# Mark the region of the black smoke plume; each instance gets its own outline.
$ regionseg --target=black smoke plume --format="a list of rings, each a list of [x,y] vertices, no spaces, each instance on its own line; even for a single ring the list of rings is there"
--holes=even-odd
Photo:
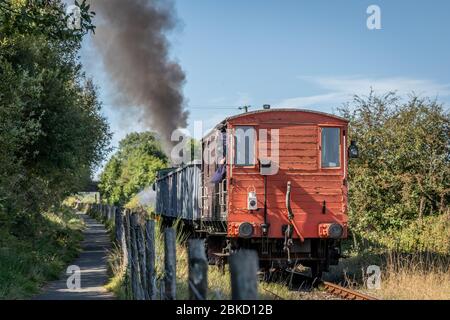
[[[97,15],[97,27],[94,38],[94,42],[101,56],[110,80],[117,91],[121,106],[127,108],[126,112],[132,113],[135,107],[139,107],[144,125],[158,132],[167,148],[171,145],[170,138],[173,131],[178,128],[186,127],[188,114],[183,108],[184,100],[182,92],[182,87],[185,81],[185,75],[179,64],[170,60],[167,33],[175,27],[177,22],[172,3],[167,1],[149,0],[91,0],[92,5]]]

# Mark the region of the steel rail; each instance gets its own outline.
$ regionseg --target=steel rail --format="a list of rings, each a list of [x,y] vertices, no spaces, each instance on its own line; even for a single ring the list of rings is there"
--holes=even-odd
[[[318,288],[324,290],[330,294],[346,300],[379,300],[376,298],[351,289],[341,286],[337,284],[321,280],[310,278],[312,277],[290,270],[289,269],[288,273],[296,276],[306,280],[310,284],[312,288]]]
[[[327,292],[333,295],[338,296],[344,299],[349,300],[378,300],[377,298],[367,295],[351,289],[343,287],[339,285],[332,283],[324,281],[320,282],[319,286],[323,287]]]

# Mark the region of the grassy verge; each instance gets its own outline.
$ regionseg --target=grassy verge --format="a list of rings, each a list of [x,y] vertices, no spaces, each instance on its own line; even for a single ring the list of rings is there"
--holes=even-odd
[[[108,255],[108,268],[110,276],[109,283],[104,287],[110,292],[114,293],[115,297],[120,300],[128,300],[127,292],[126,287],[127,289],[126,271],[121,254],[121,250],[116,246],[114,246]]]
[[[365,238],[358,241],[356,245],[349,247],[348,253],[350,258],[341,260],[339,266],[333,267],[330,273],[325,275],[330,281],[343,281],[355,287],[381,299],[415,299],[419,300],[426,299],[450,299],[450,221],[447,215],[428,217],[415,221],[403,229],[392,232],[367,234]],[[381,275],[381,289],[367,290],[367,277],[366,270],[369,265],[376,265],[380,267]]]
[[[330,273],[327,273],[323,276],[328,280],[336,282],[343,282],[352,287],[380,299],[409,300],[422,300],[426,299],[437,300],[446,300],[450,299],[450,257],[431,253],[401,253],[393,251],[379,252],[368,251],[356,253],[350,257],[341,261],[339,265],[331,268]],[[367,283],[368,279],[367,268],[371,265],[375,265],[380,267],[381,275],[380,289],[367,289]]]
[[[39,292],[40,287],[47,281],[57,279],[66,265],[78,255],[82,238],[81,230],[83,226],[81,221],[71,209],[64,207],[58,211],[45,213],[34,218],[32,223],[30,223],[27,232],[21,233],[14,232],[13,226],[7,225],[0,227],[0,299],[26,299]]]

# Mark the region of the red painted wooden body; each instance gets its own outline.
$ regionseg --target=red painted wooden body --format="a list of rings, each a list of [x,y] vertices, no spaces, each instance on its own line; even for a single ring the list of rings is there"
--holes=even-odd
[[[303,238],[319,238],[319,224],[336,222],[345,228],[342,238],[346,237],[347,231],[347,188],[346,184],[347,164],[347,143],[346,139],[347,123],[345,119],[322,113],[309,111],[290,109],[275,109],[245,114],[226,119],[226,128],[232,132],[239,126],[251,126],[255,128],[257,135],[257,141],[255,153],[256,160],[260,158],[259,142],[263,142],[260,129],[268,129],[269,151],[271,130],[279,130],[279,169],[277,174],[267,176],[267,221],[270,225],[268,238],[283,238],[282,226],[288,224],[288,211],[286,207],[287,182],[291,181],[291,205],[294,216],[293,223]],[[250,222],[254,227],[254,237],[262,236],[261,225],[264,221],[264,177],[260,173],[258,161],[252,166],[238,166],[233,163],[234,156],[233,152],[228,152],[227,159],[227,188],[228,192],[227,211],[228,237],[237,237],[237,228],[241,222]],[[340,128],[340,166],[336,168],[322,168],[321,161],[321,130],[328,127]],[[258,210],[249,211],[247,205],[249,191],[256,191],[258,206]],[[228,138],[228,144],[232,145],[234,139]],[[294,238],[299,238],[298,234],[294,234]]]

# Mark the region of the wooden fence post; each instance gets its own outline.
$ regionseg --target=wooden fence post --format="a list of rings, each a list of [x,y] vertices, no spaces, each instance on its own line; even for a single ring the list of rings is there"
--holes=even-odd
[[[189,240],[189,253],[188,257],[189,261],[189,279],[188,277],[189,285],[189,298],[192,300],[206,300],[207,298],[208,280],[207,282],[208,262],[206,256],[205,249],[205,245],[204,240],[197,239]]]
[[[121,227],[122,231],[121,230],[122,236],[121,240],[122,248],[122,253],[124,261],[124,265],[128,268],[129,256],[129,249],[128,251],[130,240],[129,227],[129,223],[127,223],[127,215],[126,217],[127,212],[126,209],[119,209]]]
[[[131,244],[132,260],[130,261],[132,268],[132,283],[134,283],[134,298],[137,300],[144,300],[145,297],[142,288],[140,280],[140,265],[139,260],[138,237],[138,218],[136,214],[132,213],[130,218]]]
[[[164,232],[164,237],[165,259],[165,275],[164,279],[165,285],[165,300],[176,300],[176,234],[174,228],[166,228]]]
[[[132,299],[136,299],[135,294],[137,292],[135,279],[135,274],[133,261],[133,257],[132,242],[133,244],[131,233],[132,233],[131,222],[130,211],[127,209],[125,209],[125,224],[127,248],[127,264],[128,276],[130,283],[131,289],[131,293],[130,295]]]
[[[136,228],[137,238],[137,245],[139,261],[139,269],[140,281],[143,292],[143,298],[147,300],[149,299],[146,273],[147,269],[146,256],[146,252],[145,239],[141,225],[137,224]]]
[[[121,247],[122,241],[122,221],[121,212],[118,208],[114,206],[113,208],[114,216],[114,236],[116,244],[120,246],[118,247]]]
[[[165,279],[159,279],[159,294],[160,300],[165,300]]]
[[[148,220],[145,225],[146,235],[146,247],[147,267],[146,271],[147,283],[147,291],[149,299],[156,300],[157,295],[156,280],[155,247],[155,220]]]
[[[258,298],[257,289],[258,256],[255,251],[249,250],[240,250],[230,256],[230,268],[231,276],[232,298],[234,300],[254,300]]]

